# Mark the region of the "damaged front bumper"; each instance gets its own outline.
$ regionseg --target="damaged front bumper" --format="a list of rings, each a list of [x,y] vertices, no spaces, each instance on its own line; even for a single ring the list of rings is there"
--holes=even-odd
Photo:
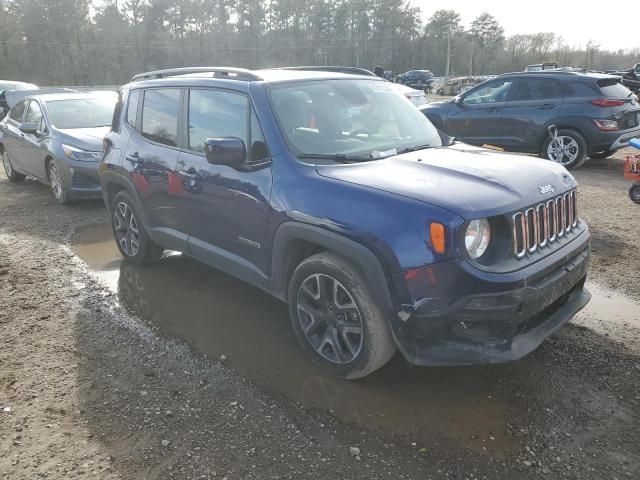
[[[391,322],[394,335],[399,348],[409,362],[418,365],[472,365],[513,361],[522,357],[537,348],[543,340],[567,322],[589,302],[590,295],[584,286],[590,258],[588,229],[575,241],[546,258],[512,275],[487,274],[473,271],[460,260],[424,267],[419,289],[431,294],[412,304],[398,315],[399,319]]]

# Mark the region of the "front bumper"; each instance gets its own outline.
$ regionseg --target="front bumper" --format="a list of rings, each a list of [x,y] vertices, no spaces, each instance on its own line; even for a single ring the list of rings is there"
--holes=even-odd
[[[58,162],[62,173],[64,185],[67,190],[69,196],[73,198],[97,198],[101,197],[102,193],[98,174],[100,162],[93,162],[75,161],[66,159],[62,162]]]
[[[469,277],[467,269],[463,268],[446,282],[460,290],[468,290],[462,296],[446,298],[427,297],[413,305],[413,312],[406,321],[398,320],[392,322],[393,333],[399,348],[409,362],[418,365],[472,365],[508,362],[521,358],[538,347],[544,339],[568,321],[587,304],[591,296],[584,286],[589,265],[589,234],[587,230],[575,241],[551,255],[547,261],[531,265],[522,277],[501,284],[493,283],[494,275],[484,278],[480,276]],[[442,268],[455,269],[452,261],[436,270],[431,270],[428,278],[447,278]]]

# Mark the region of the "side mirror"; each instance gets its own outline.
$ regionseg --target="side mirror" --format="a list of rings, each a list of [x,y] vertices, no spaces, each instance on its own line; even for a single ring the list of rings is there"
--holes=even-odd
[[[246,160],[246,147],[244,141],[236,137],[217,137],[215,138],[207,138],[204,143],[204,150],[207,161],[211,164],[234,166],[239,166]]]
[[[37,127],[35,122],[25,122],[20,125],[19,130],[24,133],[29,134],[36,134],[37,132]]]

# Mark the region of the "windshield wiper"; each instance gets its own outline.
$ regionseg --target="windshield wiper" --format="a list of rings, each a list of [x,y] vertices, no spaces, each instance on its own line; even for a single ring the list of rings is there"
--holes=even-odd
[[[411,147],[407,147],[398,151],[397,154],[402,154],[421,150],[429,148],[433,147],[432,146],[428,144],[423,144],[425,145],[420,145]]]
[[[299,159],[311,159],[328,160],[332,160],[345,163],[356,162],[364,162],[374,160],[373,158],[353,155],[341,154],[318,154],[310,153],[308,154],[301,154],[296,157]]]

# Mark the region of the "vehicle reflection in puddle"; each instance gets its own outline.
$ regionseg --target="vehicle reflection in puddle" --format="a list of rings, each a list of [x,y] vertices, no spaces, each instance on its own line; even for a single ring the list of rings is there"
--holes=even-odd
[[[337,379],[311,363],[299,347],[290,326],[286,306],[260,290],[179,254],[170,255],[155,264],[141,267],[122,262],[109,228],[103,225],[81,227],[76,233],[74,251],[116,293],[123,307],[157,329],[162,336],[182,339],[194,349],[217,359],[223,354],[227,356],[227,364],[267,390],[285,396],[310,408],[329,410],[338,419],[413,441],[426,446],[439,436],[448,437],[475,449],[485,448],[496,453],[516,448],[507,432],[506,418],[527,418],[526,408],[509,395],[496,393],[500,375],[518,376],[503,366],[476,368],[409,368],[399,355],[387,366],[367,378],[353,382]]]

